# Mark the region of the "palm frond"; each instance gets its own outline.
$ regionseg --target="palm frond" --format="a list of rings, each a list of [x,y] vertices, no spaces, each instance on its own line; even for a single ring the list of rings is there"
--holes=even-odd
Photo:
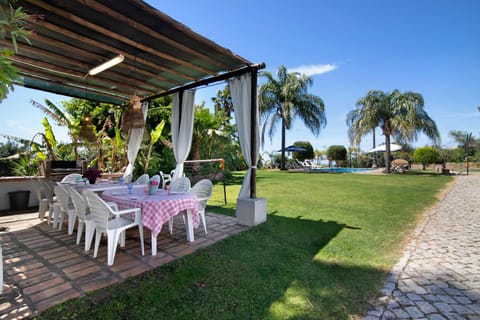
[[[32,100],[30,100],[30,103],[34,106],[39,109],[46,115],[56,122],[56,124],[61,126],[63,125],[67,125],[63,120],[63,119],[58,116],[55,112],[44,106],[36,101]]]

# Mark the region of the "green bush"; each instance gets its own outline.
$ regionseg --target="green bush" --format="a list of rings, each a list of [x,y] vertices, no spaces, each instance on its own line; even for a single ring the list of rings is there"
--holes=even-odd
[[[425,170],[425,166],[428,164],[436,163],[437,162],[439,157],[437,152],[433,147],[427,146],[425,147],[417,148],[414,152],[414,161],[417,162],[422,163],[423,167],[423,170]]]

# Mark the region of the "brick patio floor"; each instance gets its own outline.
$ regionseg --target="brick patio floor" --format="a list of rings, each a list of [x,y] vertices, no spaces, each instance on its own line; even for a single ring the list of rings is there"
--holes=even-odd
[[[23,319],[28,318],[66,300],[84,296],[86,292],[99,289],[119,282],[189,254],[201,248],[248,229],[236,224],[236,218],[211,213],[207,213],[208,236],[204,234],[202,225],[195,230],[195,240],[192,244],[187,242],[182,220],[175,221],[175,230],[171,236],[166,225],[157,239],[158,256],[151,256],[151,235],[148,229],[144,228],[145,246],[145,256],[141,256],[138,230],[127,230],[126,246],[117,250],[113,267],[106,264],[106,239],[101,242],[97,259],[93,257],[93,243],[90,252],[84,252],[84,235],[80,245],[76,245],[76,231],[71,235],[67,235],[66,223],[60,231],[38,219],[38,213],[28,213],[0,217],[0,227],[9,228],[0,232],[0,242],[3,252],[4,280],[4,292],[0,296],[0,319]]]

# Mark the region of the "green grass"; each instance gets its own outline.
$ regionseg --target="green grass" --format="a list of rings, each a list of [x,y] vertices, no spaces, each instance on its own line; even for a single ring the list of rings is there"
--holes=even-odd
[[[387,175],[330,174],[311,174],[270,171],[259,171],[258,176],[257,195],[267,199],[268,221],[263,224],[185,257],[122,283],[60,305],[45,312],[38,318],[117,319],[347,319],[362,315],[382,284],[388,271],[400,256],[402,243],[417,223],[421,213],[436,201],[436,194],[453,178],[429,174]],[[228,199],[235,199],[242,179],[235,175],[228,186]],[[234,202],[225,206],[210,208],[214,211],[234,215]]]

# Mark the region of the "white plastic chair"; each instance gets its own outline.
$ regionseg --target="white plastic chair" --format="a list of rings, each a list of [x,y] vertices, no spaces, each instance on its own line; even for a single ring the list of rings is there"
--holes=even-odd
[[[66,175],[61,181],[61,183],[77,182],[82,180],[82,175],[77,173],[73,173]]]
[[[39,179],[35,178],[30,178],[32,188],[37,198],[39,205],[39,218],[43,221],[45,214],[48,209],[49,205],[49,202],[46,196],[42,191],[43,187],[43,185]]]
[[[213,191],[213,186],[212,182],[208,179],[202,179],[195,184],[191,189],[190,192],[196,196],[199,206],[199,213],[201,217],[205,233],[207,234],[206,222],[205,217],[205,210],[207,202],[212,195]]]
[[[53,225],[55,229],[57,223],[59,223],[58,229],[61,230],[65,214],[68,216],[68,233],[70,236],[73,232],[76,216],[74,208],[70,206],[70,196],[68,192],[64,188],[64,186],[58,185],[54,187],[54,190],[58,205],[54,205],[54,214]]]
[[[84,227],[85,227],[85,243],[84,250],[89,252],[95,229],[95,222],[92,215],[90,214],[87,215],[87,203],[84,197],[76,190],[70,186],[65,186],[65,188],[70,195],[71,200],[78,220],[77,236],[76,243],[78,245],[81,239]]]
[[[54,211],[54,206],[56,199],[54,192],[53,186],[48,180],[44,179],[39,179],[40,184],[43,186],[43,190],[47,199],[48,203],[48,212],[49,212],[48,216],[47,223],[50,224],[52,220],[52,216]]]
[[[191,183],[188,177],[183,176],[172,181],[170,185],[170,192],[187,192],[189,191],[191,187]]]
[[[187,177],[183,176],[172,181],[170,185],[170,189],[169,192],[176,193],[186,192],[190,191],[191,186],[191,182],[190,181]],[[169,223],[169,228],[171,235],[173,232],[173,218],[170,218]]]
[[[135,182],[135,184],[147,184],[149,182],[149,178],[150,179],[148,174],[144,174],[142,175],[138,178],[137,179]]]
[[[167,183],[171,183],[172,179],[172,176],[169,174],[164,173],[161,171],[160,170],[159,175],[162,181],[162,189],[166,189],[165,188],[167,184]]]
[[[115,211],[96,194],[89,190],[84,190],[83,194],[90,208],[90,214],[92,214],[95,221],[95,227],[96,233],[95,238],[94,257],[97,257],[98,250],[102,234],[106,234],[108,243],[107,248],[108,255],[107,262],[108,265],[113,265],[116,251],[119,242],[121,247],[125,246],[125,231],[132,227],[138,226],[139,233],[141,244],[141,251],[144,256],[144,249],[143,226],[141,219],[141,209],[137,208]],[[134,221],[128,219],[126,214],[131,214],[134,213]],[[116,216],[110,220],[110,215]]]

